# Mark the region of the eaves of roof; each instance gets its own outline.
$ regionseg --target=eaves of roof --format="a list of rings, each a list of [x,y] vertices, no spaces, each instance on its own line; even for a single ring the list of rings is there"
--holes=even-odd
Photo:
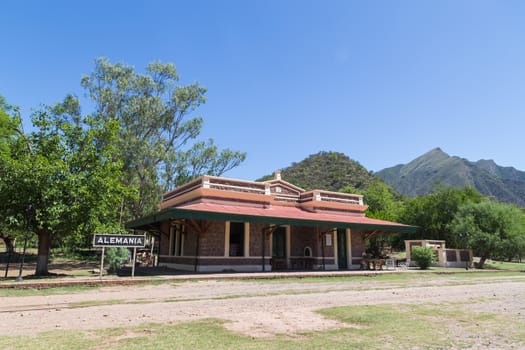
[[[161,222],[172,219],[195,219],[202,220],[235,221],[280,225],[308,226],[346,228],[368,230],[374,230],[393,233],[415,233],[416,227],[393,222],[358,216],[345,215],[306,211],[295,207],[272,206],[268,208],[258,208],[245,206],[227,205],[208,203],[198,203],[185,206],[168,208],[153,214],[137,219],[126,224],[126,229],[150,230],[159,226]]]

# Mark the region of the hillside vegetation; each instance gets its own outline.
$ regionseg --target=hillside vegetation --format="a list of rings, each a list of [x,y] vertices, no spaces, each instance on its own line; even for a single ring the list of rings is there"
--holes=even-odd
[[[344,154],[336,152],[319,152],[308,157],[281,170],[281,175],[284,180],[289,182],[306,190],[318,189],[334,191],[338,191],[347,186],[363,190],[367,188],[377,178],[361,165]],[[273,178],[273,175],[266,175],[257,181],[265,181]]]

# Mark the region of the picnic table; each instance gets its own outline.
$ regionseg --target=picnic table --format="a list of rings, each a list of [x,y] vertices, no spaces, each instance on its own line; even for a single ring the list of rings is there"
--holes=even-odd
[[[382,270],[384,265],[385,265],[385,259],[369,259],[368,264],[369,271],[370,270]]]

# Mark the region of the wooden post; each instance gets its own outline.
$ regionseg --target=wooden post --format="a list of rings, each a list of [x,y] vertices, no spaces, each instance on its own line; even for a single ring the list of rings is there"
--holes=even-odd
[[[322,269],[324,272],[325,268],[325,233],[323,232],[320,237],[321,237],[321,241],[322,257]],[[318,226],[317,229],[318,231]]]
[[[151,266],[153,267],[155,266],[155,262],[153,254],[154,250],[155,237],[153,236],[152,235],[151,242],[150,259]]]
[[[262,228],[261,232],[262,234],[262,239],[261,237],[262,243],[262,271],[265,272],[265,228]]]
[[[198,271],[199,257],[200,233],[201,232],[197,232],[196,237],[196,244],[195,259],[194,268],[194,272],[196,272]]]
[[[136,255],[136,247],[134,247],[133,250],[133,254],[132,269],[132,273],[131,277],[133,278],[135,273]]]
[[[102,279],[103,267],[104,257],[105,251],[105,247],[102,247],[101,261],[100,265],[99,278]]]

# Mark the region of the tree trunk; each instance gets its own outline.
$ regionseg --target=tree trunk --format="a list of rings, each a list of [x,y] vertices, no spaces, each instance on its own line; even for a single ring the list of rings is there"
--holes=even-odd
[[[485,262],[487,259],[487,257],[486,256],[482,256],[481,255],[480,260],[478,264],[478,268],[483,270]]]
[[[13,253],[14,251],[14,246],[16,239],[16,238],[11,237],[9,234],[0,232],[0,240],[1,238],[4,242],[6,246],[6,253]]]
[[[51,242],[51,234],[47,231],[42,231],[38,233],[38,251],[37,262],[36,266],[35,275],[39,276],[44,275],[49,275],[48,267],[49,257]]]

